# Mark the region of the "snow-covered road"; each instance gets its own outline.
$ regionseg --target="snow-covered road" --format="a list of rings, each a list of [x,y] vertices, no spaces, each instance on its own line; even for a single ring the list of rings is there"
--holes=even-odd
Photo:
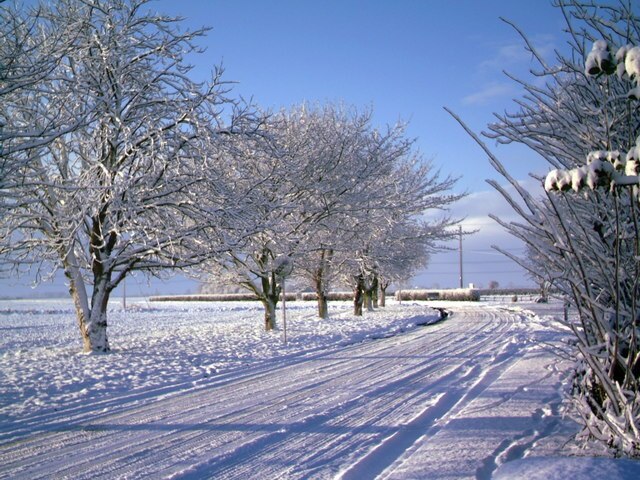
[[[553,350],[565,336],[538,318],[499,308],[463,305],[453,308],[453,315],[444,322],[391,337],[307,355],[274,361],[198,383],[125,395],[30,417],[21,427],[0,437],[0,478],[231,478],[254,479],[337,478],[352,479],[385,478],[489,478],[499,463],[522,456],[531,446],[557,428],[562,381],[567,368]]]

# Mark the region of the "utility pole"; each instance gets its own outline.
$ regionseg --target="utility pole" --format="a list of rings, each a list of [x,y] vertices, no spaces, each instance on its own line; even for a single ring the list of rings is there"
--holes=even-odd
[[[463,226],[459,225],[459,286],[462,290],[463,286],[463,259],[462,238],[462,227]]]
[[[123,294],[122,301],[123,311],[126,311],[127,307],[127,303],[126,296],[127,296],[126,289],[126,277],[124,277],[122,283],[123,281]]]
[[[284,256],[280,256],[275,259],[276,263],[276,267],[274,271],[278,279],[281,279],[281,287],[283,314],[283,322],[284,344],[287,345],[286,300],[285,280],[287,276],[291,275],[294,265],[290,258]]]
[[[2,135],[4,126],[5,126],[1,119],[0,122],[0,155],[2,154],[3,150],[3,146]],[[2,66],[0,63],[0,67]]]
[[[286,296],[285,281],[286,277],[284,275],[282,278],[282,297],[283,319],[283,342],[286,346],[287,342],[287,334],[286,311]]]

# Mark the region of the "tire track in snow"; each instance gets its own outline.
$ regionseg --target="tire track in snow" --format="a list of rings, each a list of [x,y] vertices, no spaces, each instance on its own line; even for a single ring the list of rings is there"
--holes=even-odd
[[[288,471],[287,478],[306,478],[327,476],[320,473],[329,470],[332,476],[340,470],[339,466],[347,457],[356,459],[369,449],[375,447],[385,437],[393,433],[397,427],[406,421],[406,412],[402,410],[410,397],[399,394],[398,389],[388,387],[386,391],[396,400],[392,402],[377,402],[384,404],[377,408],[373,403],[382,396],[380,391],[372,391],[365,402],[359,401],[345,409],[347,413],[339,416],[328,426],[323,424],[324,419],[320,418],[315,420],[316,435],[324,437],[323,442],[314,445],[312,452],[329,452],[333,449],[333,455],[309,455],[309,449],[302,448],[308,443],[308,435],[301,435],[301,439],[292,434],[287,437],[287,443],[290,447],[290,463],[298,466]],[[459,365],[461,357],[471,358],[486,347],[486,342],[500,341],[502,330],[507,330],[511,322],[497,321],[492,315],[478,325],[469,325],[470,328],[455,332],[449,326],[439,340],[438,344],[430,344],[431,354],[426,362],[428,368],[424,368],[413,380],[421,380],[423,384],[418,390],[419,397],[412,404],[411,416],[415,414],[415,409],[424,409],[425,402],[432,402],[441,392],[436,388],[444,383],[453,384],[467,371],[471,368],[468,364]],[[255,466],[239,460],[232,465],[211,464],[196,470],[190,478],[201,476],[209,476],[219,478],[238,478],[255,472]],[[281,464],[266,451],[262,462],[267,470],[260,469],[265,476],[282,474],[281,465],[270,470],[265,466]],[[484,340],[479,340],[469,333],[474,327],[486,331],[489,327],[495,332],[485,336]],[[415,382],[404,378],[405,390],[410,391],[417,390]],[[338,423],[346,433],[338,437],[330,430]],[[434,358],[446,358],[454,361],[447,364],[434,362]],[[362,424],[370,425],[370,431],[363,432]],[[424,352],[424,343],[416,347],[419,352]],[[329,468],[332,460],[338,464],[333,469]],[[445,376],[445,380],[438,382],[436,378]],[[381,421],[387,421],[387,426],[380,426]],[[371,426],[378,426],[378,430],[374,432]],[[433,371],[439,373],[434,377]],[[458,349],[452,348],[453,343]],[[456,337],[451,336],[452,331]]]
[[[110,452],[113,452],[113,445],[112,448],[109,449]]]
[[[392,439],[404,438],[405,443],[422,431],[435,428],[438,420],[449,414],[460,401],[471,397],[500,373],[498,367],[507,368],[511,351],[503,357],[496,355],[521,329],[509,314],[499,314],[489,309],[468,315],[461,311],[443,323],[394,337],[361,344],[296,360],[268,371],[264,369],[200,386],[169,393],[157,399],[148,398],[116,412],[93,412],[85,408],[78,417],[53,419],[57,431],[50,431],[44,426],[42,432],[0,447],[0,477],[52,477],[65,475],[77,478],[119,478],[139,475],[232,478],[273,478],[284,474],[289,478],[328,478],[360,461],[376,449],[386,449],[390,460],[402,449]]]
[[[113,428],[117,429],[117,425],[131,425],[128,421],[128,417],[135,416],[139,414],[138,412],[128,412],[125,416],[119,417],[115,423],[110,427],[99,422],[95,422],[87,427],[92,433],[101,432]],[[155,409],[149,408],[152,406],[145,406],[144,408],[147,413],[143,422],[139,421],[137,422],[147,424],[151,422],[156,422],[162,418],[158,416]],[[111,446],[108,450],[110,455],[117,451],[117,444],[115,444],[110,440],[107,441]],[[290,394],[286,394],[284,400],[286,403],[295,400],[295,397],[292,398]],[[228,422],[237,421],[241,418],[236,415],[235,418],[224,418],[224,421]],[[327,369],[329,375],[335,376],[337,372],[337,368]],[[195,412],[199,419],[203,416],[203,412],[200,412],[200,407],[197,407]],[[350,365],[346,365],[344,369],[352,374],[354,371]],[[238,382],[237,386],[250,381],[250,380]],[[192,403],[199,404],[199,402],[194,398],[192,398]],[[252,414],[255,416],[258,411],[254,407]],[[131,443],[129,441],[125,448],[131,448]],[[265,409],[273,408],[272,406],[270,405],[262,408]],[[305,396],[305,392],[301,391],[300,395]],[[186,421],[181,422],[182,425],[189,423]],[[135,431],[135,425],[130,428]],[[162,438],[161,441],[166,441],[166,438]],[[380,353],[376,353],[376,356],[380,356]],[[259,376],[264,377],[264,373]],[[295,383],[299,382],[295,379]],[[71,451],[74,447],[70,447]],[[383,348],[388,350],[388,347]],[[377,344],[373,346],[378,346]],[[381,348],[378,352],[382,350]]]
[[[427,408],[406,424],[399,426],[395,432],[340,476],[343,480],[356,480],[364,478],[373,478],[384,471],[388,467],[421,437],[434,435],[440,428],[439,421],[448,416],[452,416],[464,406],[473,400],[504,372],[510,365],[517,351],[512,344],[508,344],[499,354],[492,357],[491,366],[481,366],[477,363],[461,377],[451,376],[443,376],[433,387],[443,392],[436,404]]]

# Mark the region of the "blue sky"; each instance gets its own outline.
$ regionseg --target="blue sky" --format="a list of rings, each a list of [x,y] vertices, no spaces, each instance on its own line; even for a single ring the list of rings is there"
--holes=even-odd
[[[427,158],[432,158],[448,172],[458,175],[469,173],[469,166],[483,166],[475,175],[468,175],[460,184],[482,189],[486,164],[479,150],[442,108],[448,105],[476,129],[484,127],[494,112],[509,108],[518,91],[515,85],[502,74],[503,69],[524,76],[532,62],[515,30],[498,19],[501,15],[513,21],[529,34],[537,46],[547,52],[561,41],[562,14],[545,0],[423,1],[342,0],[316,1],[232,1],[162,0],[155,3],[159,10],[186,17],[186,24],[193,27],[208,25],[214,28],[201,43],[208,51],[194,60],[196,75],[206,78],[212,63],[225,65],[225,79],[238,82],[233,90],[267,108],[287,107],[304,101],[315,102],[335,101],[362,107],[372,106],[379,124],[394,123],[400,119],[410,122],[409,134],[419,138],[418,144]]]
[[[336,101],[365,108],[372,107],[380,124],[394,123],[400,119],[410,122],[409,135],[419,138],[418,144],[425,157],[432,158],[448,173],[463,175],[473,166],[475,175],[465,175],[460,186],[484,189],[484,178],[490,173],[480,151],[443,109],[446,105],[458,113],[478,131],[491,121],[492,112],[507,109],[519,90],[502,74],[503,69],[522,76],[526,74],[532,61],[515,31],[500,20],[500,16],[510,19],[530,35],[536,45],[546,52],[561,42],[562,14],[545,0],[527,1],[522,0],[384,1],[380,0],[278,1],[224,0],[214,1],[190,0],[161,0],[152,4],[158,10],[185,17],[185,24],[191,27],[209,26],[213,29],[200,43],[208,50],[194,59],[195,75],[205,79],[213,64],[224,64],[226,80],[238,82],[233,90],[267,108],[287,107],[304,101],[315,102]],[[527,174],[526,166],[516,165],[518,173]]]
[[[451,212],[460,217],[467,217],[466,226],[480,231],[463,241],[464,281],[486,286],[493,279],[504,286],[529,284],[520,268],[490,248],[494,243],[517,252],[523,247],[505,234],[487,216],[488,212],[510,214],[510,210],[484,181],[497,177],[481,150],[442,107],[447,106],[458,114],[476,131],[481,131],[492,119],[493,113],[513,109],[513,99],[521,95],[518,87],[503,74],[505,70],[518,76],[529,77],[532,60],[515,30],[499,19],[507,18],[526,33],[540,51],[550,57],[555,48],[563,48],[563,15],[547,1],[501,0],[402,0],[254,1],[250,0],[190,1],[162,0],[156,3],[159,10],[183,16],[190,27],[209,26],[213,28],[202,42],[207,52],[193,59],[196,75],[206,78],[212,63],[224,65],[226,79],[237,82],[234,91],[265,108],[277,109],[304,102],[341,102],[363,108],[372,107],[379,125],[392,124],[400,120],[409,122],[408,135],[417,138],[417,148],[445,175],[460,177],[457,189],[471,194]],[[459,284],[459,263],[457,251],[434,256],[429,270],[411,282],[411,286],[452,287]],[[547,166],[523,148],[501,147],[496,151],[516,178],[526,179],[529,172],[546,172]]]
[[[234,81],[233,94],[250,98],[264,109],[277,109],[304,102],[337,102],[375,110],[375,121],[381,125],[409,121],[408,135],[417,138],[417,148],[445,175],[460,176],[457,190],[470,193],[452,212],[468,218],[466,224],[481,231],[464,241],[464,281],[484,285],[494,279],[503,286],[528,284],[521,271],[512,263],[489,250],[492,242],[513,250],[521,248],[486,217],[487,212],[510,214],[509,210],[484,181],[496,177],[484,154],[442,107],[447,106],[461,116],[477,132],[491,122],[493,113],[513,109],[520,90],[503,73],[504,70],[527,79],[531,61],[518,34],[498,17],[510,19],[549,57],[567,41],[562,32],[564,22],[561,12],[545,0],[368,0],[295,1],[291,0],[157,0],[149,7],[171,15],[184,16],[183,28],[213,27],[198,43],[207,50],[191,59],[196,77],[206,79],[214,65],[224,65],[226,81]],[[434,256],[431,268],[414,280],[413,285],[449,287],[458,285],[457,252]],[[547,166],[523,148],[501,147],[495,151],[516,178],[526,179],[528,172],[546,172]],[[195,291],[195,284],[182,280],[149,287],[139,278],[136,288],[142,293]],[[0,295],[18,289],[13,280],[0,280]]]
[[[523,247],[502,232],[487,216],[488,212],[512,213],[486,183],[484,179],[496,177],[484,154],[442,107],[447,106],[458,114],[476,131],[482,130],[492,119],[492,113],[513,109],[513,101],[520,93],[516,85],[504,75],[503,70],[526,78],[533,62],[516,31],[499,18],[504,17],[519,26],[542,52],[548,55],[561,46],[564,21],[560,11],[544,0],[422,1],[415,0],[387,1],[342,0],[316,1],[161,1],[157,3],[160,10],[186,17],[186,23],[194,27],[206,25],[213,27],[202,44],[208,48],[202,59],[194,60],[195,73],[205,79],[208,63],[224,64],[226,79],[238,82],[233,91],[264,107],[276,109],[304,102],[340,102],[374,110],[376,122],[382,125],[404,120],[409,122],[408,135],[417,138],[417,148],[445,175],[460,177],[457,189],[471,194],[453,210],[454,215],[467,217],[466,226],[480,231],[463,241],[464,281],[486,286],[493,279],[504,286],[529,284],[522,270],[490,248],[493,243],[517,251]],[[451,252],[434,256],[430,268],[411,282],[411,286],[452,287],[459,284],[458,253]],[[544,172],[548,167],[525,149],[500,147],[497,152],[516,178],[526,179],[529,172]]]

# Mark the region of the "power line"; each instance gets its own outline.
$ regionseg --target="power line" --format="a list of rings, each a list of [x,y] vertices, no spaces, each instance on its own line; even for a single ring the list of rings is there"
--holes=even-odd
[[[514,260],[505,259],[503,260],[498,260],[492,261],[488,260],[468,261],[463,262],[466,264],[494,264],[498,263],[515,264]],[[451,265],[458,264],[458,261],[451,260],[453,261],[443,261],[429,262],[428,265]]]
[[[497,251],[498,250],[491,248],[487,248],[489,249],[473,249],[469,251],[480,253],[490,253],[501,254],[501,252]],[[526,251],[525,247],[520,248],[516,247],[511,247],[513,248],[504,248],[500,249],[509,252],[519,252]]]
[[[471,271],[466,271],[467,274],[505,274],[516,273],[520,274],[525,272],[524,268],[519,270],[501,270],[497,271],[493,270]],[[435,271],[425,270],[423,274],[446,275],[455,275],[456,271]]]
[[[499,255],[503,254],[499,251],[492,248],[477,248],[475,249],[467,249],[466,252],[481,253],[487,253]],[[510,248],[501,248],[502,251],[511,252],[522,252],[526,251],[526,248],[521,248],[514,247]],[[441,251],[437,252],[439,254],[443,254],[457,252],[457,248],[448,248]]]

